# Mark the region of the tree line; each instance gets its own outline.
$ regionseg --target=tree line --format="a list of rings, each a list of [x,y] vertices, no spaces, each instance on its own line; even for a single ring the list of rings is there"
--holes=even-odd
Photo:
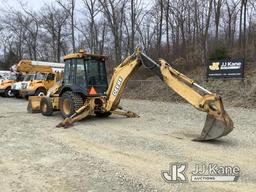
[[[254,0],[156,0],[149,1],[143,0],[56,0],[52,3],[46,4],[39,10],[31,10],[20,0],[17,5],[20,9],[13,7],[6,7],[0,19],[1,59],[1,67],[6,68],[21,59],[28,59],[60,62],[65,54],[78,51],[82,47],[89,52],[109,55],[109,63],[118,64],[126,56],[131,53],[139,44],[145,52],[154,58],[163,57],[170,61],[180,63],[188,68],[206,64],[216,52],[225,57],[244,58],[248,61],[254,61],[256,57],[256,5]]]

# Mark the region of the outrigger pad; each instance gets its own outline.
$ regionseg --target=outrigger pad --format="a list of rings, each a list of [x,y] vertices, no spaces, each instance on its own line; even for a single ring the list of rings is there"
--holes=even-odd
[[[223,115],[212,115],[208,114],[206,120],[205,124],[200,136],[197,138],[193,140],[195,141],[204,141],[213,140],[224,136],[228,134],[232,131],[234,127],[233,122],[226,112],[225,111]]]
[[[71,119],[69,118],[65,118],[67,119],[63,119],[65,120],[63,121],[57,125],[56,124],[56,128],[63,128],[61,127],[66,128],[67,128],[71,126],[72,126],[73,123]]]

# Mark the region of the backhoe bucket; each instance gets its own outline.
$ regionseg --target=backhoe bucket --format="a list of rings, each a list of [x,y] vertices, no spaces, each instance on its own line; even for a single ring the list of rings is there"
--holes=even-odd
[[[233,122],[227,113],[224,111],[225,112],[221,115],[214,114],[208,114],[206,120],[205,124],[200,136],[197,138],[193,140],[197,141],[204,141],[211,140],[219,138],[228,134],[232,131],[234,127]]]
[[[30,95],[28,104],[27,109],[27,111],[30,113],[38,113],[42,112],[40,110],[40,106],[41,98],[43,97],[37,96],[31,96]]]

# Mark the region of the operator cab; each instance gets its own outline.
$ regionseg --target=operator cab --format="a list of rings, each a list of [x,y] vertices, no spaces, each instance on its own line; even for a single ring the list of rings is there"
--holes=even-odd
[[[107,75],[105,65],[105,56],[92,54],[87,54],[84,50],[80,50],[80,53],[72,54],[65,56],[65,60],[64,81],[64,88],[68,87],[74,92],[81,93],[85,96],[100,96],[104,95],[108,87]]]

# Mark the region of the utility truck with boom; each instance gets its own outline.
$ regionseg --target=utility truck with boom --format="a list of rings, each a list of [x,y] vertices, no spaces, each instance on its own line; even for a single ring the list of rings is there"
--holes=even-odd
[[[64,68],[64,64],[62,63],[44,62],[40,61],[22,60],[17,66],[17,71],[22,72],[29,74],[25,80],[16,84],[12,86],[12,91],[15,95],[28,98],[30,96],[42,96],[46,95],[47,91],[58,81],[61,81]]]
[[[45,95],[48,89],[50,89],[55,83],[55,81],[59,81],[62,77],[62,73],[64,69],[64,63],[57,63],[37,61],[25,60],[21,60],[18,64],[13,67],[14,72],[5,80],[1,82],[0,87],[0,95],[7,97],[14,97],[12,96],[20,97],[22,96],[27,97],[31,95]],[[34,78],[29,81],[22,81],[16,76],[22,76],[25,74],[31,74]],[[31,89],[27,90],[27,88],[28,87]]]
[[[106,117],[113,114],[123,115],[127,117],[138,117],[138,115],[132,112],[123,110],[119,103],[126,84],[130,77],[142,66],[143,66],[154,72],[165,83],[178,94],[197,109],[207,113],[206,121],[200,136],[194,140],[202,141],[215,139],[229,134],[233,129],[233,122],[225,110],[220,96],[205,89],[181,73],[177,71],[168,63],[161,58],[158,63],[154,61],[138,48],[132,55],[128,57],[119,65],[115,69],[109,85],[107,79],[107,75],[105,67],[105,56],[86,53],[83,49],[78,53],[70,54],[65,57],[64,81],[62,85],[57,86],[49,92],[47,97],[31,97],[29,101],[28,108],[28,112],[38,112],[38,108],[43,115],[51,116],[54,111],[60,110],[64,120],[56,127],[67,127],[71,125],[75,122],[85,118],[93,113],[99,117]],[[154,110],[153,105],[151,110]]]

